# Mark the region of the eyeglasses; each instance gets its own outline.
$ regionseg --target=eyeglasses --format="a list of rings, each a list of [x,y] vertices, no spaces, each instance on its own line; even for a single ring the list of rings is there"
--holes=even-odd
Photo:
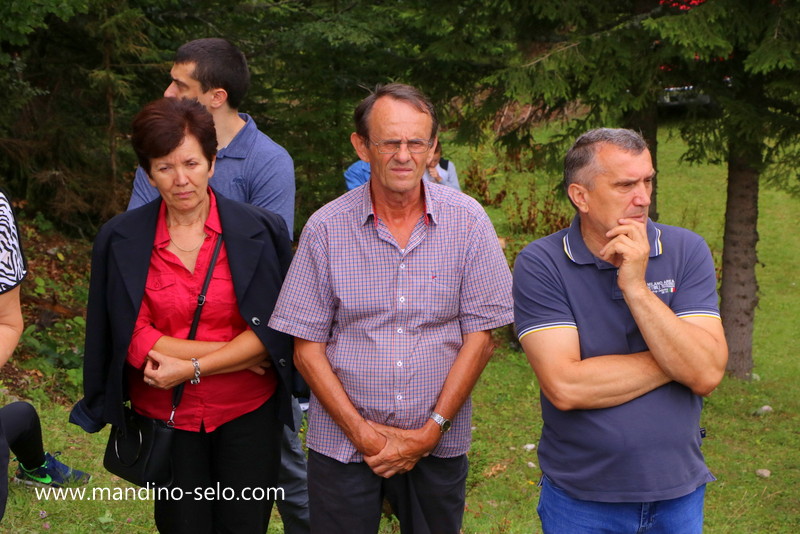
[[[407,148],[410,153],[423,153],[428,151],[431,147],[434,140],[412,139],[405,141],[395,140],[379,141],[377,142],[369,139],[367,140],[378,147],[378,152],[384,154],[393,154],[399,152],[402,144],[406,144]]]

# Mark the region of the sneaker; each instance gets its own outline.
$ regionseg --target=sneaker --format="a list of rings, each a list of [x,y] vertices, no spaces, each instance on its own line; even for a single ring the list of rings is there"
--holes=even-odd
[[[297,399],[301,410],[302,412],[306,412],[308,411],[310,402],[308,398],[304,397],[298,397]]]
[[[44,464],[32,470],[25,469],[21,463],[18,468],[13,479],[14,482],[35,486],[39,486],[44,487],[49,486],[60,487],[66,484],[87,484],[91,478],[89,474],[79,470],[70,468],[55,458],[62,453],[56,452],[54,456],[49,453],[45,453],[45,460]]]

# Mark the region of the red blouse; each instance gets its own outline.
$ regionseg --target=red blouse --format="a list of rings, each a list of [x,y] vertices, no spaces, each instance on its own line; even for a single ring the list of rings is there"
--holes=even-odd
[[[129,389],[131,401],[137,412],[149,417],[167,420],[171,411],[172,391],[153,388],[144,383],[143,375],[147,354],[162,335],[180,338],[187,338],[215,244],[222,230],[214,194],[209,188],[210,210],[205,226],[206,238],[199,252],[194,272],[190,272],[173,253],[167,250],[170,239],[166,223],[166,210],[163,202],[159,214],[144,296],[127,355]],[[186,381],[182,399],[174,418],[176,428],[192,431],[212,431],[221,425],[258,408],[272,396],[278,386],[274,370],[268,369],[264,376],[247,370],[210,376],[202,376],[199,384],[193,385]],[[224,243],[221,248],[209,287],[195,339],[207,341],[228,341],[249,328],[239,312],[226,250]]]

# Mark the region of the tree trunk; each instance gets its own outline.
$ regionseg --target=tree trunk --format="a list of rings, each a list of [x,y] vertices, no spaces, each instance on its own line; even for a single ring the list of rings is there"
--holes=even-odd
[[[638,132],[642,135],[648,144],[651,153],[653,169],[657,172],[658,168],[657,161],[658,143],[657,139],[658,129],[658,114],[656,98],[654,94],[649,104],[644,108],[627,113],[624,119],[625,127]],[[661,6],[659,0],[633,0],[633,16],[639,17],[653,12]],[[657,173],[652,184],[651,202],[649,212],[650,217],[654,222],[659,219],[657,196]],[[646,90],[646,84],[641,88]],[[645,37],[649,42],[650,36]],[[645,61],[646,65],[651,61]]]
[[[752,344],[755,309],[758,303],[758,287],[755,272],[757,260],[756,247],[758,240],[757,230],[760,156],[760,146],[751,142],[733,138],[729,143],[727,196],[723,245],[721,299],[721,312],[729,350],[728,371],[733,377],[750,380],[753,369]]]
[[[107,190],[115,192],[117,183],[117,151],[115,103],[115,97],[113,85],[109,82],[105,92],[108,115],[108,124],[107,129],[110,170],[111,170],[110,177],[111,187]],[[112,57],[112,45],[110,41],[106,40],[104,47],[103,60],[103,68],[109,73],[112,68],[111,55]]]
[[[657,135],[658,133],[658,121],[657,106],[654,99],[652,104],[640,110],[633,111],[627,114],[624,120],[625,127],[631,129],[640,133],[648,144],[651,154],[652,162],[654,170],[658,171],[657,159],[658,145]],[[654,221],[657,221],[659,217],[657,205],[657,173],[653,183],[649,213],[650,218]]]

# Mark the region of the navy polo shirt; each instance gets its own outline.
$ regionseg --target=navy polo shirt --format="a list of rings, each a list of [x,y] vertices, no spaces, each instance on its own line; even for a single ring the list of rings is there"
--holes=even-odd
[[[560,411],[541,394],[543,427],[539,450],[539,459],[542,470],[554,483],[574,498],[605,502],[647,502],[681,497],[714,478],[706,467],[701,451],[700,418],[703,399],[681,384],[672,382],[621,405],[603,409]],[[516,331],[520,339],[530,333],[551,328],[577,328],[582,359],[609,354],[631,354],[648,349],[616,282],[617,268],[593,255],[584,244],[577,215],[569,228],[533,242],[520,253],[515,263],[513,289]],[[647,229],[651,250],[646,275],[647,286],[679,317],[704,316],[719,317],[714,264],[709,250],[702,237],[686,229],[654,223],[648,220]]]

